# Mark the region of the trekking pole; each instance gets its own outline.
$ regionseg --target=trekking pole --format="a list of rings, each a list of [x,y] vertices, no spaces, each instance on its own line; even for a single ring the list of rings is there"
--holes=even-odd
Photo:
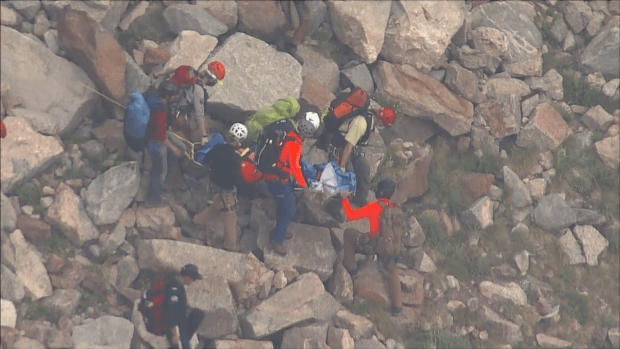
[[[103,97],[109,101],[124,109],[128,108],[117,102],[111,98],[105,95],[93,88],[85,84],[80,81],[76,81],[85,87]]]

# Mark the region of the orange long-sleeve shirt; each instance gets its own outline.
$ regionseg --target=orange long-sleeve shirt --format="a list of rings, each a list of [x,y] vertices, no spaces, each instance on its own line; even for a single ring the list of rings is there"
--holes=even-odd
[[[382,202],[387,205],[393,206],[389,199],[380,198],[376,201],[370,202],[363,206],[357,209],[353,209],[350,204],[348,198],[344,198],[342,203],[346,218],[351,221],[366,218],[368,219],[370,227],[369,236],[373,239],[380,231],[380,219],[383,208],[380,202]]]
[[[280,153],[277,165],[280,170],[289,176],[294,176],[293,177],[301,187],[306,187],[307,185],[301,169],[300,163],[302,152],[302,141],[298,134],[294,131],[290,131],[287,135],[287,139],[284,144]],[[263,179],[268,180],[277,180],[279,176],[270,174],[263,175]],[[283,181],[289,180],[284,177]]]

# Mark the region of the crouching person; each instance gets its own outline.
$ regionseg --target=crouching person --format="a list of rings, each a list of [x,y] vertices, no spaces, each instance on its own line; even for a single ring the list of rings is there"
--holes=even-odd
[[[386,178],[379,181],[375,194],[377,201],[370,202],[356,210],[352,208],[347,197],[341,200],[345,215],[348,220],[368,219],[371,230],[367,233],[351,228],[345,229],[343,246],[344,252],[344,258],[343,263],[346,269],[353,275],[357,269],[357,263],[355,257],[356,252],[372,255],[376,254],[388,273],[388,291],[392,307],[392,313],[396,315],[402,311],[402,301],[400,283],[396,259],[402,248],[402,238],[404,231],[404,214],[402,210],[394,205],[390,200],[395,190],[395,182]]]

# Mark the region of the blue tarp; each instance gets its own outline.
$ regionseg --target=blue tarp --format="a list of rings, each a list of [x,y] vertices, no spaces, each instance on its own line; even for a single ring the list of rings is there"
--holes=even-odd
[[[336,193],[341,190],[349,191],[353,193],[356,189],[356,179],[354,173],[348,171],[343,173],[340,168],[337,162],[332,160],[324,163],[314,165],[307,161],[302,159],[301,164],[302,171],[305,177],[312,186],[314,188],[322,188],[323,184],[334,193]],[[333,177],[335,173],[336,187],[333,184]],[[321,176],[317,179],[317,173]]]
[[[224,136],[220,133],[218,132],[214,134],[208,142],[197,150],[195,151],[194,158],[195,161],[201,164],[203,163],[204,158],[209,151],[216,145],[225,143],[225,141]]]

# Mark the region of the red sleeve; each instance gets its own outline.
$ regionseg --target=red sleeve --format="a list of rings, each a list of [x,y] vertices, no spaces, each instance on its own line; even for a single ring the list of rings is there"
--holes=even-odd
[[[376,202],[370,202],[363,206],[357,209],[353,209],[350,204],[348,198],[342,199],[343,208],[347,219],[351,221],[365,218],[369,218],[375,216],[381,212],[381,206]]]
[[[156,111],[151,114],[151,120],[148,127],[149,132],[148,132],[150,140],[155,141],[166,141],[166,111]]]
[[[302,150],[301,145],[295,142],[289,142],[292,144],[289,162],[290,170],[291,168],[291,173],[297,182],[302,188],[307,186],[305,179],[301,170],[300,163]]]
[[[6,128],[3,122],[0,119],[0,136],[1,138],[5,138],[6,136],[6,132],[7,134]]]

